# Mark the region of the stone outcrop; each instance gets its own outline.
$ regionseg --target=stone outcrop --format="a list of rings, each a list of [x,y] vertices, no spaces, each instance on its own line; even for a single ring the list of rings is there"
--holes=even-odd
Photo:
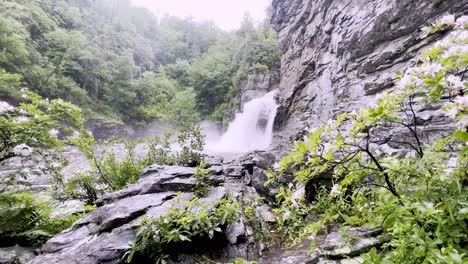
[[[133,129],[127,125],[121,122],[111,121],[97,118],[95,119],[90,119],[86,121],[84,125],[87,130],[91,132],[96,140],[103,140],[108,138],[109,136],[113,136],[119,138],[128,138],[134,134]]]
[[[343,232],[338,231],[335,226],[328,232],[317,237],[308,239],[293,248],[285,249],[272,250],[272,253],[267,255],[259,261],[262,263],[273,263],[296,264],[355,264],[362,263],[363,259],[359,255],[374,247],[379,247],[386,241],[386,237],[380,236],[382,231],[380,228],[352,228]],[[319,243],[314,251],[310,252],[310,245],[313,241]]]
[[[15,247],[0,248],[0,264],[12,264],[23,263],[27,263],[33,259],[34,257],[33,251],[31,249],[19,247],[20,246],[13,246]]]
[[[56,235],[37,251],[38,256],[29,263],[35,264],[52,263],[58,264],[62,263],[71,264],[124,263],[123,256],[131,248],[131,243],[135,238],[135,232],[144,217],[158,217],[164,215],[176,203],[182,203],[195,197],[191,192],[196,184],[195,169],[186,167],[153,165],[144,170],[140,179],[137,183],[123,190],[103,195],[97,202],[98,208],[78,221],[70,228]],[[226,226],[217,247],[208,249],[204,248],[197,248],[202,245],[192,245],[187,253],[182,249],[178,251],[173,263],[195,263],[195,258],[202,255],[221,261],[226,261],[238,257],[249,259],[257,259],[259,252],[258,246],[251,231],[244,222],[240,221]],[[205,178],[212,186],[210,191],[200,199],[200,203],[209,205],[220,200],[228,194],[239,196],[245,194],[255,194],[254,188],[245,186],[242,179],[244,177],[246,168],[240,164],[227,164],[219,171],[216,167],[210,170],[211,174]],[[267,221],[272,221],[267,209],[263,208],[259,213],[259,216],[265,215]],[[181,197],[177,196],[178,192],[182,192]]]
[[[426,47],[444,36],[443,32],[424,38],[422,28],[441,16],[450,13],[457,16],[468,12],[468,0],[448,0],[444,1],[422,0],[411,1],[403,0],[380,1],[374,0],[357,1],[353,0],[336,1],[328,0],[273,0],[273,15],[271,21],[278,34],[283,54],[281,65],[281,80],[279,88],[279,107],[275,125],[277,142],[285,142],[287,146],[292,141],[301,137],[309,130],[325,122],[339,113],[351,111],[372,101],[376,94],[394,89],[395,72],[416,64],[415,57]],[[421,125],[427,134],[442,132],[450,128],[449,121],[437,110],[420,108],[417,114],[423,117]]]

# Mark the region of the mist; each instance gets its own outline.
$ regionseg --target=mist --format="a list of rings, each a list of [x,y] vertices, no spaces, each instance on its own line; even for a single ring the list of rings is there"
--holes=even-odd
[[[235,1],[229,0],[201,0],[197,1],[189,0],[131,0],[131,3],[136,6],[144,7],[151,11],[159,17],[166,15],[166,14],[183,18],[190,17],[199,22],[204,21],[212,21],[221,28],[225,30],[235,30],[240,27],[243,16],[247,13],[254,18],[254,21],[259,22],[263,21],[266,16],[266,10],[272,0],[239,0]]]

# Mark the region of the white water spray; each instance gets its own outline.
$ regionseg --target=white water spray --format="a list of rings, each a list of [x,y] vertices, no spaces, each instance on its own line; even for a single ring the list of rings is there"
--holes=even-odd
[[[244,109],[242,113],[237,113],[234,120],[229,125],[227,130],[217,142],[213,144],[209,144],[206,149],[210,152],[225,153],[241,153],[256,150],[262,150],[268,148],[271,143],[273,135],[273,126],[277,108],[278,106],[274,99],[276,93],[276,89],[259,98],[252,100],[244,104]]]

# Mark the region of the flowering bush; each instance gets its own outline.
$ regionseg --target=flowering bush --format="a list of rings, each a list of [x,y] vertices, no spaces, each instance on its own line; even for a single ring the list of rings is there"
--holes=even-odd
[[[59,138],[59,134],[70,134],[81,127],[83,121],[80,114],[80,109],[62,100],[48,100],[26,90],[21,90],[22,102],[16,107],[4,102],[0,102],[0,162],[16,157],[20,158],[26,172],[49,175],[59,183],[61,183],[61,170],[64,165],[63,160],[60,160],[60,153],[59,148],[68,140]],[[12,192],[4,187],[0,196],[0,236],[3,246],[8,246],[18,244],[35,246],[42,243],[48,238],[68,227],[84,214],[71,214],[58,217],[52,217],[53,205],[53,199],[42,201],[35,195],[25,192],[20,192],[16,189]],[[23,170],[13,172],[10,178],[1,179],[15,181],[19,175],[24,176]],[[2,182],[5,187],[13,186],[8,182]]]
[[[377,97],[375,102],[351,113],[344,113],[310,133],[304,141],[297,142],[294,150],[280,162],[277,173],[270,173],[270,184],[276,184],[279,188],[277,213],[279,221],[279,228],[292,243],[296,243],[307,237],[318,233],[328,224],[339,222],[346,226],[381,226],[390,240],[384,244],[382,253],[373,250],[365,256],[366,263],[466,263],[468,251],[465,242],[468,238],[468,194],[466,184],[468,176],[468,97],[466,93],[468,83],[464,78],[468,63],[468,17],[445,16],[433,26],[451,31],[445,38],[423,53],[420,65],[397,73],[398,81],[393,91]],[[416,108],[434,108],[441,104],[448,117],[454,119],[457,125],[452,135],[438,138],[424,138]],[[307,185],[323,175],[332,175],[333,184],[331,188],[324,186],[316,193],[315,202],[309,203],[304,197],[297,199],[295,190]],[[294,175],[293,188],[281,186],[281,178],[288,174]],[[392,143],[407,151],[391,153],[380,146]],[[318,221],[305,221],[310,213],[319,214]],[[405,130],[410,137],[403,137],[393,133]],[[389,137],[381,132],[390,130]]]
[[[31,155],[35,151],[42,151],[48,148],[57,147],[63,144],[63,140],[58,139],[59,129],[66,133],[81,126],[83,121],[81,117],[79,108],[60,99],[52,100],[44,99],[34,93],[23,90],[22,95],[23,103],[20,103],[18,107],[14,107],[6,102],[0,102],[0,162],[16,156],[26,157]]]

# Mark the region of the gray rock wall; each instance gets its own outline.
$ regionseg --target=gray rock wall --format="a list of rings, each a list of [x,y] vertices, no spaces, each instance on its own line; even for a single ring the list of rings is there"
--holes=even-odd
[[[392,89],[396,71],[405,69],[416,63],[415,56],[432,43],[443,37],[443,32],[426,38],[421,38],[422,32],[421,28],[446,13],[458,15],[468,12],[468,0],[339,0],[274,0],[271,22],[278,33],[283,54],[281,65],[281,77],[279,98],[280,106],[276,120],[276,141],[289,145],[290,141],[301,137],[308,128],[313,128],[339,113],[352,110],[369,102],[380,92]],[[448,122],[437,112],[420,109],[421,115],[426,117],[426,121],[437,126],[435,130],[442,129]]]

